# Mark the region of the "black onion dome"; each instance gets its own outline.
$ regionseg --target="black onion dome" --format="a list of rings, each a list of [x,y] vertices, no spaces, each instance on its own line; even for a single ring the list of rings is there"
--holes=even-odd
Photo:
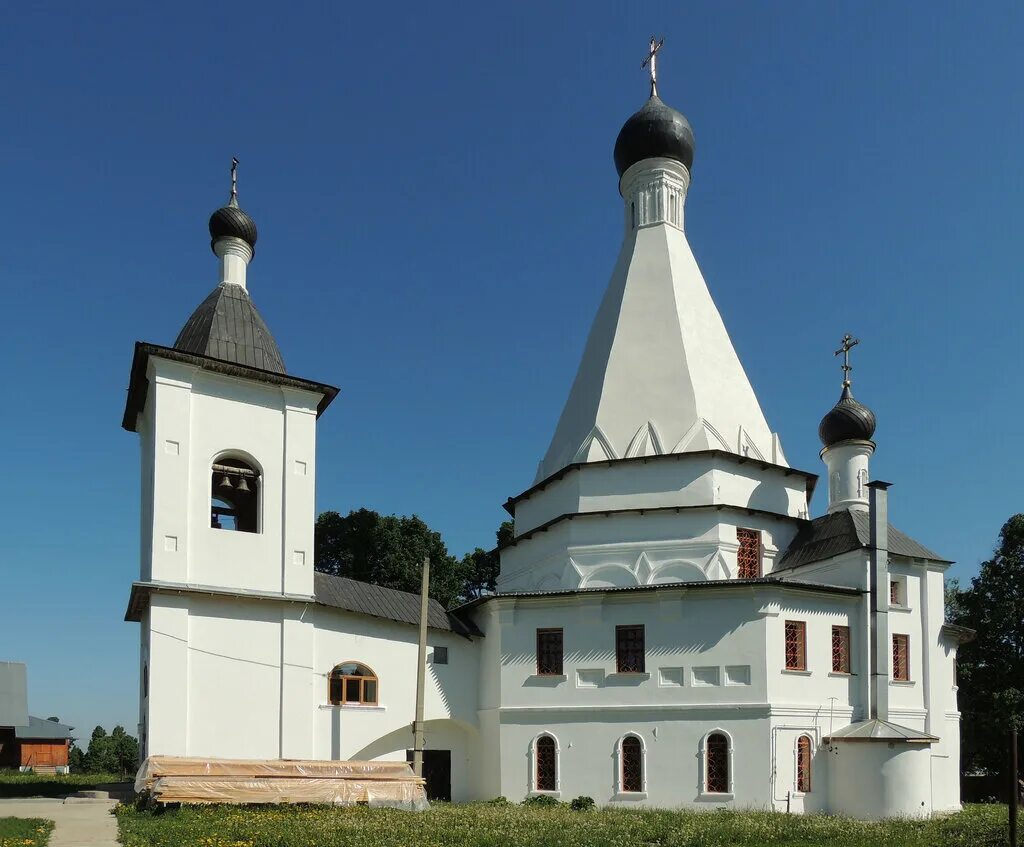
[[[238,285],[224,283],[215,288],[196,309],[180,332],[174,344],[175,349],[259,369],[284,374],[286,370],[280,351],[269,329],[257,310],[246,289]]]
[[[819,437],[824,446],[828,447],[846,440],[871,440],[876,427],[876,418],[874,412],[853,398],[852,393],[848,385],[843,388],[840,400],[823,418],[819,426]]]
[[[667,105],[656,95],[652,95],[645,105],[625,122],[617,137],[614,149],[614,159],[618,175],[622,176],[629,167],[644,159],[658,157],[675,159],[691,170],[694,157],[695,141],[692,129],[688,121],[681,113]]]
[[[257,230],[256,225],[252,218],[237,205],[230,204],[215,211],[209,219],[209,230],[211,238],[211,245],[222,237],[235,237],[245,241],[254,251],[257,238]]]

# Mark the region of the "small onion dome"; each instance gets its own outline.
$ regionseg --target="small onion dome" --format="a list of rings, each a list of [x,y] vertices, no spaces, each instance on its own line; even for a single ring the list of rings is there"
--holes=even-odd
[[[680,162],[690,170],[694,159],[695,141],[692,129],[686,118],[679,112],[668,106],[656,95],[652,95],[645,105],[625,122],[617,137],[614,149],[614,161],[620,178],[630,166],[644,159],[658,157],[673,159]]]
[[[845,385],[839,401],[823,418],[819,426],[819,438],[826,448],[843,441],[850,440],[871,440],[876,427],[876,416],[870,409],[856,400],[852,395],[849,385]]]
[[[225,237],[236,237],[246,242],[254,252],[257,239],[257,230],[256,225],[252,218],[239,207],[233,200],[229,205],[218,209],[212,214],[209,220],[209,230],[211,238],[211,247],[219,239]]]

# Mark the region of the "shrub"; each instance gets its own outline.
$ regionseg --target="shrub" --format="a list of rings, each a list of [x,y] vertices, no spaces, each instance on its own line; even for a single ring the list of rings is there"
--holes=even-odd
[[[559,801],[554,797],[547,795],[535,795],[527,797],[523,801],[521,805],[531,807],[554,807],[559,805]]]
[[[595,802],[593,798],[588,796],[578,796],[571,801],[570,808],[574,811],[587,811],[595,808]]]
[[[505,806],[510,805],[510,801],[506,797],[502,796],[499,796],[492,799],[485,801],[485,805],[498,806]]]

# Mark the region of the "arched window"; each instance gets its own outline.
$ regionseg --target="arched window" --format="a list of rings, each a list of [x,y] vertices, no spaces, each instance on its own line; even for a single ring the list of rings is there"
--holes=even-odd
[[[796,791],[806,793],[811,791],[811,766],[812,744],[810,737],[802,734],[797,740],[796,747]]]
[[[329,702],[334,705],[376,705],[378,701],[378,680],[373,671],[364,665],[354,662],[348,662],[336,666],[332,671],[329,678]]]
[[[620,792],[642,792],[644,788],[644,775],[643,746],[641,741],[636,735],[628,735],[621,740],[620,747]]]
[[[259,487],[260,475],[251,465],[242,460],[231,458],[222,458],[213,463],[211,474],[211,526],[216,529],[225,529],[255,533],[259,531],[258,522]]]
[[[557,746],[554,738],[550,735],[545,734],[538,737],[535,741],[535,791],[558,791],[558,775]]]
[[[723,732],[713,732],[706,737],[705,744],[705,793],[730,793],[730,746],[728,737]]]

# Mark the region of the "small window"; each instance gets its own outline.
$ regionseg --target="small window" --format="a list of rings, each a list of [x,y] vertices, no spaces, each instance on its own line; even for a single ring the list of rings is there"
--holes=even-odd
[[[563,630],[559,628],[548,628],[546,629],[538,629],[536,635],[537,663],[537,675],[563,675]]]
[[[258,510],[260,477],[257,471],[247,463],[240,460],[224,458],[213,464],[211,475],[211,527],[215,529],[223,529],[254,533],[258,532]]]
[[[542,735],[535,741],[535,757],[536,761],[535,784],[535,791],[557,791],[557,752],[555,740],[549,735]]]
[[[806,670],[806,622],[786,620],[785,625],[785,669],[790,670],[802,671]]]
[[[375,674],[366,666],[353,662],[337,665],[332,671],[329,680],[329,702],[334,705],[376,705],[378,701],[378,680]]]
[[[448,648],[445,646],[437,646],[433,648],[432,659],[432,663],[436,665],[448,665]]]
[[[149,684],[148,663],[144,663],[143,668],[142,680],[143,686],[143,698],[147,698],[149,691]]]
[[[616,626],[616,651],[617,663],[616,668],[618,673],[645,673],[645,642],[643,625]]]
[[[739,545],[737,556],[738,567],[737,576],[741,579],[750,579],[762,577],[762,556],[761,533],[756,530],[737,528],[737,538]]]
[[[643,792],[643,752],[641,740],[633,734],[622,739],[621,744],[621,792]]]
[[[893,634],[892,639],[893,669],[893,679],[900,681],[909,681],[909,636],[905,634]]]
[[[710,793],[728,793],[730,784],[729,765],[729,742],[727,736],[719,732],[708,735],[705,744],[705,792]]]
[[[806,793],[811,791],[811,766],[812,744],[811,740],[809,736],[804,735],[797,738],[796,758],[797,780],[797,791]]]
[[[891,580],[889,585],[890,587],[890,605],[897,606],[902,605],[901,599],[900,582],[897,580]]]
[[[832,672],[849,674],[851,670],[850,657],[850,629],[846,626],[832,626]]]

